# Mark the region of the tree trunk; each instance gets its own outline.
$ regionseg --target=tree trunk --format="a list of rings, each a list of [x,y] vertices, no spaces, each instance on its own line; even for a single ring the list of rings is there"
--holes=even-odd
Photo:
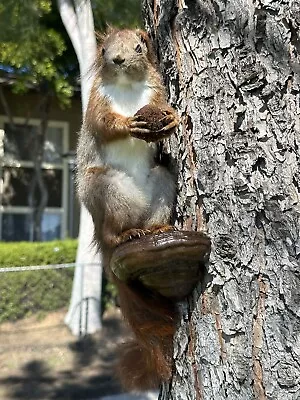
[[[66,323],[74,334],[79,336],[93,333],[101,328],[101,302],[102,270],[100,256],[96,252],[92,245],[94,228],[92,219],[89,213],[82,205],[81,210],[79,236],[79,242],[76,259],[76,265],[73,284],[71,300],[68,312],[65,319]],[[89,0],[57,0],[58,6],[62,20],[71,40],[78,59],[81,77],[81,87],[82,109],[84,115],[87,105],[91,86],[93,79],[91,67],[96,55],[96,42],[91,4]]]
[[[32,222],[33,236],[34,241],[42,241],[42,220],[43,214],[48,202],[48,190],[44,180],[42,167],[44,151],[44,146],[48,124],[49,114],[50,107],[51,101],[50,93],[49,92],[44,95],[44,101],[42,101],[40,109],[40,125],[36,136],[35,137],[34,162],[34,172],[33,183],[30,188],[32,192],[30,193],[33,199],[35,196],[36,188],[40,192],[39,200],[35,199],[32,206],[33,214]]]
[[[28,206],[31,208],[32,212],[30,227],[30,240],[38,241],[42,241],[42,231],[41,227],[43,214],[48,202],[48,191],[42,173],[42,165],[43,159],[45,138],[48,125],[49,113],[51,102],[50,91],[44,84],[41,88],[42,95],[41,96],[41,101],[37,105],[37,109],[39,109],[40,117],[40,124],[39,129],[34,138],[34,147],[32,150],[32,160],[34,164],[34,173],[29,186],[28,199]],[[2,85],[0,85],[0,101],[7,116],[10,129],[17,131],[18,129],[15,123],[13,114],[6,99]],[[30,131],[29,121],[30,116],[29,114],[24,124]],[[37,200],[36,195],[37,189],[40,193],[39,200]]]
[[[162,72],[169,90],[171,104],[177,108],[181,119],[181,126],[177,136],[173,136],[166,147],[177,161],[178,175],[178,195],[176,207],[176,222],[179,227],[198,230],[205,228],[212,240],[212,249],[205,279],[187,302],[180,305],[182,317],[175,339],[174,359],[175,365],[172,382],[162,388],[161,399],[244,400],[254,399],[295,400],[300,398],[300,288],[299,257],[300,250],[299,163],[300,128],[299,57],[300,5],[299,1],[246,2],[234,1],[144,0],[143,9],[147,29],[155,40]]]

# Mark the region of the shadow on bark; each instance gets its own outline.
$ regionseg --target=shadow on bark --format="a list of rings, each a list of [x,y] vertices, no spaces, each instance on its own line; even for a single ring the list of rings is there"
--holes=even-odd
[[[232,48],[241,48],[241,56],[249,66],[258,62],[256,55],[271,55],[283,71],[290,71],[299,77],[300,73],[299,62],[292,61],[297,59],[296,52],[300,53],[300,7],[297,1],[292,2],[290,6],[286,5],[285,10],[271,8],[263,5],[254,11],[253,21],[250,21],[249,8],[241,6],[239,2],[230,2],[227,7],[221,2],[211,0],[204,2],[186,1],[183,9],[179,11],[176,1],[163,0],[158,10],[158,24],[156,33],[151,32],[151,19],[153,15],[147,6],[147,1],[143,0],[143,20],[152,37],[156,37],[155,45],[160,42],[160,46],[155,46],[164,71],[176,69],[176,62],[174,58],[176,50],[172,45],[172,37],[176,30],[181,30],[183,37],[193,39],[193,46],[197,45],[201,46],[201,39],[210,34],[216,34],[216,38],[224,41],[221,46],[222,51],[228,51]],[[290,42],[294,46],[295,55],[291,54]],[[172,75],[164,73],[165,79],[169,80]],[[248,47],[246,53],[243,49],[246,43]],[[168,31],[166,27],[172,27],[173,31]],[[230,41],[226,43],[226,37]]]

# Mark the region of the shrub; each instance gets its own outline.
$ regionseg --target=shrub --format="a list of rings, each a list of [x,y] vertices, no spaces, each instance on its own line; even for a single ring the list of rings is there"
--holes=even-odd
[[[35,313],[52,311],[68,305],[69,300],[70,300],[74,268],[63,269],[0,273],[0,323],[7,320],[15,320]],[[66,240],[62,241],[57,241],[37,243],[24,242],[12,243],[0,243],[0,268],[15,266],[45,265],[54,264],[71,263],[75,261],[77,244],[77,240]]]

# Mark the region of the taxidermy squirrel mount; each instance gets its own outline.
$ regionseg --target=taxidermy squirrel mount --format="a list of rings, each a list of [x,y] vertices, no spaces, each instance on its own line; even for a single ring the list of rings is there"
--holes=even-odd
[[[167,104],[165,91],[157,67],[153,49],[146,33],[139,30],[111,30],[100,44],[95,65],[95,77],[85,117],[80,134],[77,152],[78,169],[77,184],[79,197],[92,216],[95,228],[94,241],[102,252],[105,271],[118,288],[121,309],[136,338],[122,348],[118,370],[121,382],[126,389],[140,389],[157,388],[160,382],[166,381],[171,377],[173,345],[173,336],[176,326],[176,302],[189,294],[199,280],[204,260],[210,251],[210,241],[203,233],[195,232],[177,231],[170,223],[175,195],[175,180],[172,174],[156,160],[156,142],[174,133],[178,123],[174,110]]]

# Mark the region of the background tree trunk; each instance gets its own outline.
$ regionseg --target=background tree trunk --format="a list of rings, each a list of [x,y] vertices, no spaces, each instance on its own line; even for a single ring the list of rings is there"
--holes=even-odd
[[[49,89],[46,89],[46,93],[44,93],[40,108],[40,125],[35,138],[34,159],[33,157],[34,165],[34,176],[30,186],[29,198],[33,199],[32,210],[32,225],[33,241],[42,241],[42,218],[48,202],[48,190],[44,180],[42,167],[44,152],[44,146],[48,124],[51,101],[51,95]],[[40,193],[39,200],[35,199],[37,191]]]
[[[48,191],[44,179],[42,171],[42,167],[44,151],[44,145],[48,124],[49,114],[51,103],[51,95],[50,90],[45,82],[40,86],[41,96],[41,100],[37,105],[40,117],[40,124],[37,132],[34,138],[34,147],[30,156],[34,165],[34,173],[29,186],[29,191],[27,199],[28,205],[32,211],[30,225],[30,240],[37,241],[42,241],[42,219],[48,200]],[[6,99],[2,85],[0,85],[0,101],[8,119],[9,127],[11,131],[18,131],[18,128],[15,123],[13,114]],[[30,129],[29,123],[30,115],[28,115],[23,125]],[[39,193],[39,198],[37,198],[37,193]]]
[[[300,126],[299,61],[300,1],[275,0],[271,2],[234,1],[144,0],[143,9],[147,29],[154,38],[162,71],[170,94],[170,102],[178,109],[182,123],[177,137],[172,137],[165,150],[170,151],[178,166],[178,195],[176,207],[176,222],[179,227],[199,230],[205,227],[212,240],[212,249],[205,279],[189,300],[181,305],[182,319],[175,340],[175,368],[172,383],[163,387],[161,399],[246,400],[252,399],[295,400],[300,398],[300,286],[299,257],[300,249],[299,164]]]
[[[79,336],[93,333],[101,328],[101,302],[102,270],[100,257],[92,245],[94,226],[91,216],[85,208],[81,205],[81,210],[78,247],[76,259],[76,265],[73,284],[71,300],[68,312],[65,319],[66,323],[74,334]],[[96,42],[92,10],[90,0],[57,0],[59,11],[63,22],[71,40],[78,59],[80,69],[81,85],[82,111],[84,116],[87,105],[91,86],[93,79],[91,67],[96,55]]]

